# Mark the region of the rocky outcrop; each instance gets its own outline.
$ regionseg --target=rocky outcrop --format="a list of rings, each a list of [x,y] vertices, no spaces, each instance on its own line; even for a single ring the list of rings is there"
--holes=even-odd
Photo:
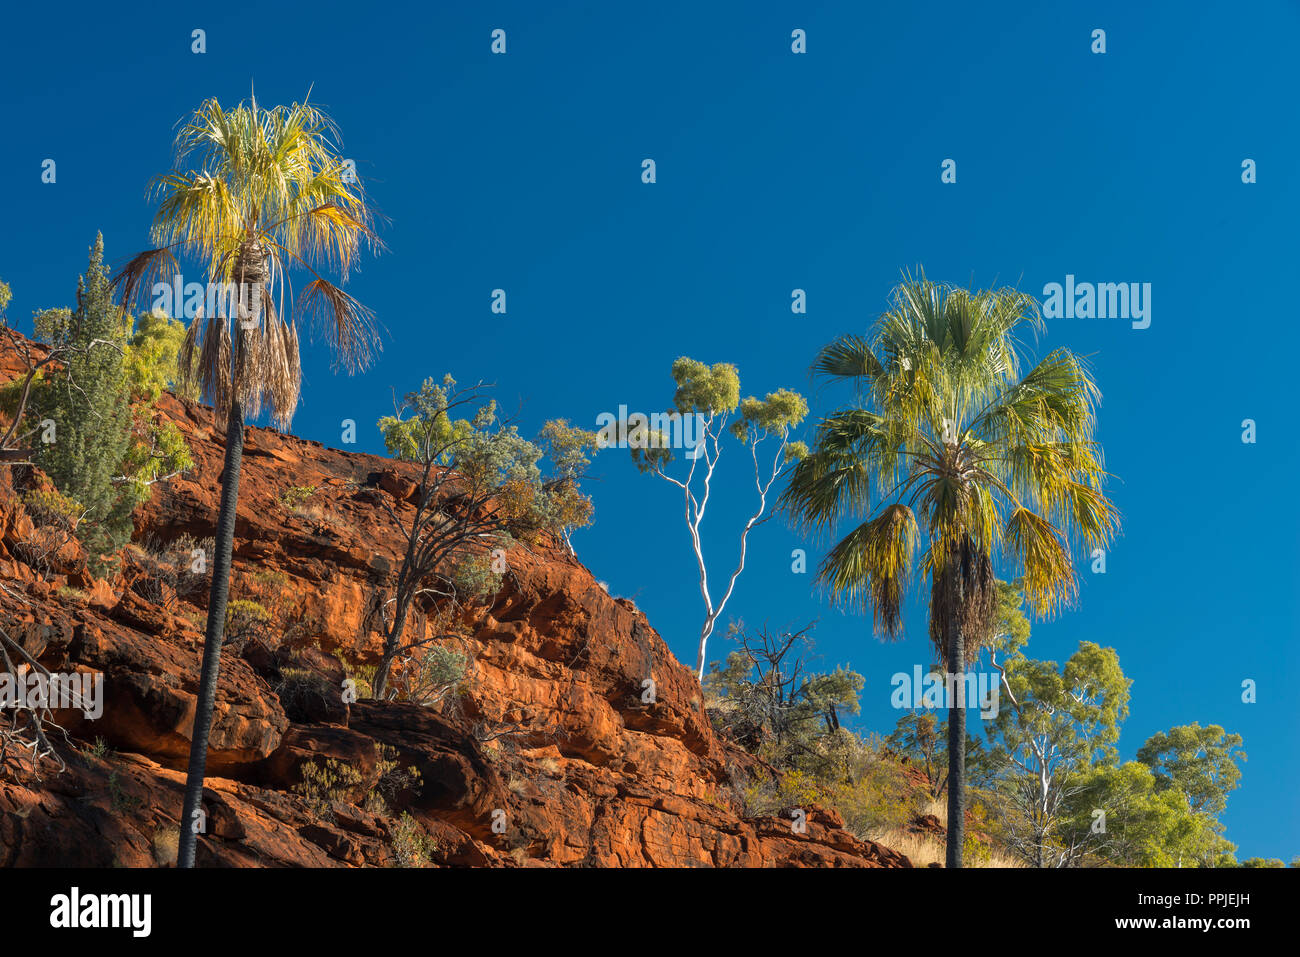
[[[797,832],[790,819],[745,817],[729,785],[754,760],[713,735],[698,684],[631,602],[611,598],[576,559],[547,542],[511,547],[501,590],[462,616],[458,646],[470,664],[458,696],[438,705],[344,699],[342,684],[379,653],[378,615],[399,566],[401,537],[383,501],[401,515],[409,506],[413,480],[402,464],[256,428],[248,430],[240,491],[233,595],[272,605],[274,628],[223,651],[198,862],[216,866],[361,866],[403,863],[401,828],[416,820],[430,839],[427,856],[436,864],[528,866],[911,866],[900,854],[849,835],[834,812],[812,807]],[[213,535],[223,451],[209,409],[164,396],[159,408],[183,429],[194,453],[194,470],[160,486],[137,513],[135,541],[111,582],[91,575],[76,543],[39,571],[28,563],[22,543],[32,530],[10,474],[0,475],[0,627],[50,670],[103,673],[104,714],[92,722],[71,711],[57,714],[70,735],[64,772],[0,779],[0,865],[149,866],[173,861],[197,684],[206,589],[156,572],[156,554]],[[303,786],[322,771],[335,776],[327,788]],[[433,623],[419,615],[411,628],[433,637]]]

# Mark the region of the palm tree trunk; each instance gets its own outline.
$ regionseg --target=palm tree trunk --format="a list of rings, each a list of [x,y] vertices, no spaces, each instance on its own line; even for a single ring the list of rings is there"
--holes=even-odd
[[[207,755],[219,670],[228,595],[244,434],[242,406],[238,399],[232,399],[228,418],[221,501],[215,540],[215,550],[201,673],[196,706],[178,847],[178,868],[194,867],[197,838],[194,828],[196,814],[200,811]]]
[[[947,868],[961,868],[964,837],[966,709],[964,699],[965,684],[964,680],[965,660],[964,638],[957,616],[953,614],[948,617],[949,646],[948,651],[950,676],[948,722],[948,751],[949,763],[948,786],[948,810],[946,864]]]

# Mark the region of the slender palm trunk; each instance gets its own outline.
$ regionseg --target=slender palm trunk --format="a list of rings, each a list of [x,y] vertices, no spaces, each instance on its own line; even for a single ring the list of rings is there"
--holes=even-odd
[[[966,711],[964,699],[965,685],[964,679],[965,663],[964,637],[956,615],[950,613],[947,627],[949,644],[948,650],[949,666],[948,754],[949,760],[948,787],[948,810],[946,864],[947,868],[961,868],[965,834],[964,821],[965,791],[965,753]]]
[[[178,868],[194,867],[197,840],[195,816],[200,811],[208,747],[217,686],[228,595],[244,434],[242,404],[235,398],[231,403],[227,426],[221,501],[215,540],[215,550],[201,674],[198,692],[180,830]]]

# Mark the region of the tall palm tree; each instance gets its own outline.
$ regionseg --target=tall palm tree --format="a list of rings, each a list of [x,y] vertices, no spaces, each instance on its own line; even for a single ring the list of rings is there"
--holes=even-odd
[[[1010,288],[975,292],[931,282],[906,275],[870,336],[843,335],[823,348],[814,362],[813,375],[855,383],[856,400],[819,421],[812,453],[796,466],[780,503],[801,531],[830,536],[843,518],[858,522],[825,556],[817,575],[835,601],[871,611],[877,634],[893,639],[900,634],[903,598],[919,543],[922,549],[919,572],[930,579],[930,637],[949,675],[962,675],[989,637],[997,600],[996,560],[1005,578],[1020,576],[1030,608],[1046,617],[1078,595],[1071,547],[1105,548],[1118,528],[1118,513],[1104,491],[1103,451],[1093,437],[1099,391],[1081,359],[1065,348],[1057,348],[1022,375],[1018,328],[1043,329],[1036,300]],[[961,867],[964,836],[966,719],[964,701],[949,678],[947,866]]]
[[[124,305],[158,281],[179,275],[178,253],[201,262],[209,285],[228,284],[241,291],[238,301],[218,299],[218,308],[192,320],[178,360],[183,385],[195,384],[226,421],[226,447],[204,650],[182,817],[178,867],[193,867],[197,839],[194,824],[200,806],[226,613],[245,420],[267,409],[276,428],[288,426],[299,399],[301,381],[298,322],[305,317],[323,331],[341,365],[354,372],[365,367],[379,343],[372,313],[317,270],[334,271],[345,283],[363,246],[378,247],[369,201],[339,152],[338,128],[323,111],[304,103],[261,109],[254,98],[229,110],[208,98],[176,134],[174,169],[153,181],[160,203],[151,232],[156,247],[136,255],[116,276]],[[287,276],[297,269],[310,277],[294,298]],[[290,319],[282,318],[286,291],[291,301]]]

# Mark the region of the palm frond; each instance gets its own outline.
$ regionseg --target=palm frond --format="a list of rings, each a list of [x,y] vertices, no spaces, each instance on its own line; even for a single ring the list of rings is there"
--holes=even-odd
[[[1021,587],[1027,601],[1036,614],[1049,618],[1060,606],[1071,604],[1076,597],[1078,585],[1074,567],[1060,531],[1042,516],[1026,508],[1015,508],[1007,520],[1005,541],[1006,547],[1018,561],[1023,570]]]
[[[296,304],[299,315],[308,317],[313,327],[321,331],[327,341],[335,350],[341,365],[351,372],[365,370],[380,345],[373,313],[345,291],[322,278],[317,278],[308,283],[300,293]]]
[[[834,547],[822,561],[818,578],[829,587],[832,600],[871,609],[877,633],[891,637],[898,635],[902,624],[901,609],[918,531],[915,515],[907,506],[896,503],[886,507],[879,516],[858,526]]]
[[[157,282],[169,282],[179,269],[179,264],[171,249],[165,246],[140,252],[126,262],[111,279],[112,288],[118,293],[118,301],[125,308],[129,309],[136,304],[138,297],[147,289],[150,295]]]

